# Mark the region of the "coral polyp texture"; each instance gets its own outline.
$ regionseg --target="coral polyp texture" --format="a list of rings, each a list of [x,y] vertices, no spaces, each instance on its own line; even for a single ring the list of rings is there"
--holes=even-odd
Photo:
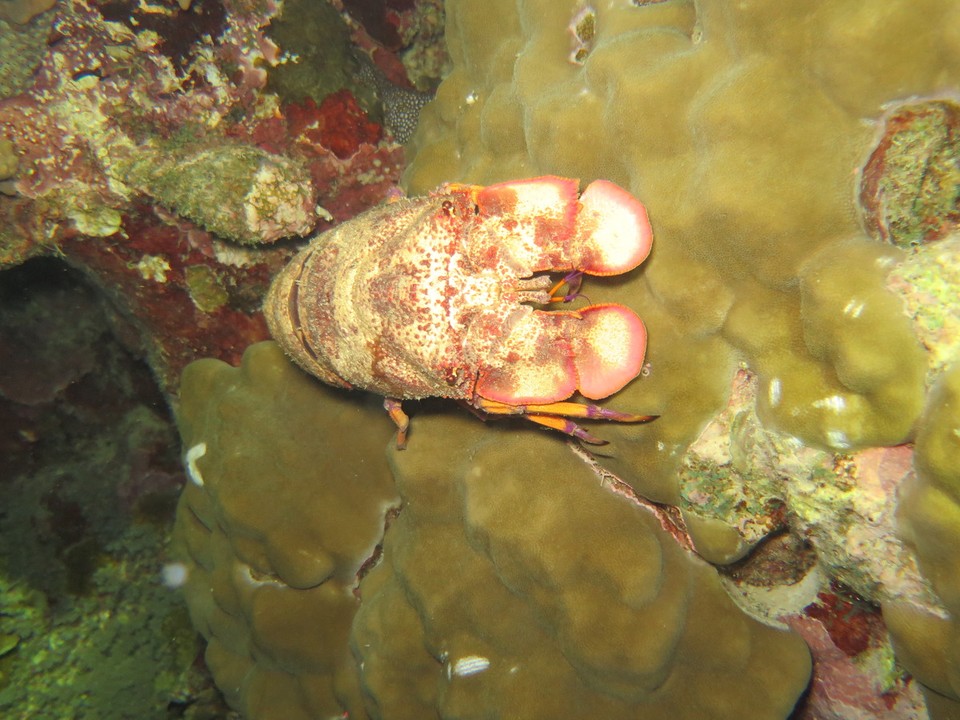
[[[545,173],[616,182],[644,200],[655,228],[657,245],[641,272],[591,289],[591,302],[622,301],[642,314],[650,335],[645,376],[616,395],[616,404],[662,415],[651,427],[613,426],[605,434],[616,449],[603,464],[645,497],[675,505],[683,492],[694,543],[716,563],[741,558],[771,529],[790,527],[821,552],[820,571],[856,586],[871,602],[921,607],[939,622],[951,622],[954,568],[923,539],[953,526],[933,511],[952,504],[919,500],[941,495],[939,474],[923,468],[924,446],[911,447],[916,432],[943,432],[930,388],[956,363],[956,254],[951,236],[957,223],[956,97],[960,88],[960,6],[948,0],[893,1],[881,7],[833,2],[586,2],[450,0],[447,4],[447,42],[454,67],[421,117],[403,182],[415,194],[448,180],[481,184]],[[899,483],[912,487],[900,530],[941,602],[916,577],[893,515]],[[755,383],[740,409],[722,417],[741,370]],[[719,421],[723,447],[691,446],[707,425]],[[906,648],[922,623],[897,623],[898,647]],[[956,700],[956,685],[935,676],[927,686]],[[923,679],[918,652],[904,652],[898,658]],[[720,504],[756,510],[749,521]],[[942,642],[943,654],[956,664],[960,656]],[[817,502],[807,502],[803,488],[816,491]],[[723,531],[723,516],[738,532]]]
[[[190,480],[178,510],[178,535],[188,552],[187,597],[194,623],[208,639],[207,661],[230,702],[248,717],[317,718],[345,714],[352,718],[572,717],[784,718],[807,683],[810,656],[798,637],[748,618],[729,600],[712,568],[677,545],[649,511],[612,492],[555,437],[533,430],[486,428],[469,417],[421,417],[420,441],[402,452],[392,446],[390,423],[368,396],[324,387],[293,367],[274,343],[251,346],[239,369],[208,359],[190,366],[184,375],[180,420]]]

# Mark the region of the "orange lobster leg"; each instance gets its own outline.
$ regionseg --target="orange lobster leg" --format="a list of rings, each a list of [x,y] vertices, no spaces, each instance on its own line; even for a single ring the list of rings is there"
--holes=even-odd
[[[477,409],[492,415],[520,415],[532,422],[554,429],[592,444],[602,445],[608,442],[593,436],[568,418],[572,417],[607,420],[617,422],[645,423],[657,419],[658,415],[644,415],[621,412],[586,403],[560,402],[541,404],[513,405],[478,397],[475,402]]]
[[[384,400],[384,408],[397,427],[398,431],[396,443],[397,449],[401,450],[405,449],[407,440],[407,434],[409,426],[409,418],[402,408],[401,401],[394,398],[385,397]]]

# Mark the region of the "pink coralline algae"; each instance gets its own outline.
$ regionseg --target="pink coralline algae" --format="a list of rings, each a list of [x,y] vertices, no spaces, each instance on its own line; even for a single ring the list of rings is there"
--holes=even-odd
[[[289,244],[262,247],[283,238],[307,235],[314,227],[347,219],[394,193],[403,158],[401,147],[387,140],[346,91],[297,106],[284,105],[264,88],[268,71],[280,61],[282,51],[265,34],[279,7],[273,2],[218,0],[181,7],[175,3],[139,5],[124,2],[60,3],[47,15],[50,32],[30,86],[0,101],[0,137],[4,174],[0,204],[0,267],[14,266],[33,256],[55,254],[93,277],[115,303],[119,326],[129,345],[145,353],[164,387],[169,389],[185,363],[202,354],[234,361],[249,343],[267,336],[258,304],[270,277],[293,253]]]
[[[926,716],[923,699],[916,683],[904,678],[896,671],[891,655],[886,651],[886,629],[876,610],[870,606],[856,607],[849,602],[828,594],[821,594],[817,604],[808,609],[807,614],[786,619],[788,626],[802,636],[814,656],[814,676],[806,699],[796,713],[797,720],[915,720]]]
[[[859,197],[864,224],[872,235],[906,248],[941,239],[955,231],[960,223],[960,200],[957,188],[957,156],[960,151],[960,106],[954,100],[938,99],[905,103],[895,106],[887,114],[878,143],[863,168],[860,178]]]
[[[352,95],[347,90],[340,90],[325,98],[318,108],[311,98],[304,103],[302,111],[294,115],[297,106],[291,106],[289,112],[291,119],[296,118],[298,122],[292,133],[314,143],[313,147],[327,148],[342,160],[353,156],[363,144],[376,144],[382,137],[381,127],[369,120]]]

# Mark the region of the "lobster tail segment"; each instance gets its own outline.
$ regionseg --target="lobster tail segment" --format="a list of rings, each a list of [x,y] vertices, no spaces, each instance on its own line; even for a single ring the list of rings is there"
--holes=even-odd
[[[616,275],[630,271],[646,259],[652,246],[653,234],[646,209],[642,203],[616,184],[602,179],[593,182],[585,189],[580,198],[581,207],[576,219],[571,255],[576,258],[575,267],[588,274],[597,275]]]
[[[592,305],[577,312],[579,319],[567,321],[574,335],[571,339],[572,353],[576,366],[579,392],[588,399],[601,399],[618,391],[639,374],[643,366],[646,344],[646,330],[640,318],[629,308],[616,304]]]

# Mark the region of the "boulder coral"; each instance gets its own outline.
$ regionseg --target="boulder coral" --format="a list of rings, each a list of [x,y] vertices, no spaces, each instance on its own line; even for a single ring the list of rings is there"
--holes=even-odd
[[[924,468],[923,434],[949,432],[929,388],[941,370],[957,362],[953,348],[930,340],[943,326],[920,327],[956,304],[957,288],[946,281],[953,269],[934,259],[906,298],[891,294],[913,270],[907,260],[918,243],[945,236],[957,223],[957,183],[953,100],[960,88],[960,6],[948,0],[894,1],[877,5],[799,1],[554,2],[545,0],[452,0],[447,3],[447,43],[454,68],[422,115],[403,182],[416,193],[448,180],[481,184],[547,172],[582,178],[608,177],[644,200],[656,230],[656,247],[641,276],[591,287],[590,301],[625,301],[642,314],[649,329],[648,375],[615,396],[617,406],[662,414],[651,428],[613,427],[609,434],[618,452],[604,463],[645,496],[675,505],[686,448],[724,405],[736,369],[744,366],[757,376],[756,412],[761,422],[787,439],[837,455],[911,442],[920,427],[916,462],[921,479],[900,515],[926,574],[949,609],[956,574],[923,538],[946,536],[953,502],[940,497],[941,475]],[[920,622],[891,622],[901,648],[900,660],[938,691],[958,699],[956,682],[924,671],[923,649],[930,638],[955,665],[958,647]],[[919,316],[909,308],[925,297],[936,306]],[[907,228],[905,251],[886,240]],[[922,291],[934,278],[948,289],[933,294]],[[712,555],[737,554],[729,540]]]
[[[744,360],[760,375],[762,419],[808,443],[836,450],[908,441],[924,404],[923,353],[897,303],[882,287],[884,269],[901,256],[898,250],[864,235],[854,200],[858,170],[876,143],[887,103],[951,90],[960,75],[960,45],[949,29],[959,10],[950,2],[894,3],[860,18],[849,6],[825,2],[750,2],[574,3],[448,2],[448,43],[455,67],[422,117],[404,182],[415,193],[447,180],[482,183],[543,172],[607,178],[628,188],[648,206],[658,239],[649,265],[640,278],[591,291],[591,300],[626,299],[641,311],[650,328],[650,376],[621,393],[617,404],[640,405],[663,416],[654,433],[638,439],[636,429],[615,429],[633,449],[615,470],[646,494],[669,502],[676,499],[676,463],[707,417],[723,402],[736,361]],[[575,63],[569,58],[583,10],[592,14],[590,47]],[[490,14],[498,18],[498,33],[483,31]],[[902,21],[917,31],[905,35]]]
[[[583,718],[785,718],[806,685],[811,665],[800,638],[747,617],[729,599],[711,567],[674,543],[649,512],[610,490],[555,436],[538,431],[483,425],[467,415],[424,414],[418,417],[418,441],[402,452],[393,447],[390,423],[371,397],[323,387],[292,366],[273,342],[250,347],[239,369],[215,360],[198,361],[185,371],[179,420],[190,481],[179,505],[177,535],[186,550],[188,602],[194,623],[208,639],[207,660],[221,689],[246,718],[313,718],[347,714],[352,718]]]
[[[933,718],[957,717],[957,144],[954,100],[960,90],[960,7],[952,0],[891,0],[880,7],[826,0],[447,0],[447,42],[453,69],[425,110],[410,146],[404,182],[411,195],[447,182],[482,184],[546,174],[619,183],[645,202],[657,236],[654,250],[641,272],[589,281],[589,301],[626,303],[643,317],[650,334],[645,373],[610,399],[618,410],[660,414],[649,427],[608,426],[596,461],[646,499],[683,508],[700,556],[722,566],[761,550],[775,548],[766,568],[790,565],[789,593],[843,581],[883,607],[898,658],[926,687]],[[804,688],[810,665],[797,639],[733,611],[715,573],[669,540],[636,503],[608,491],[559,440],[515,425],[488,423],[425,407],[407,451],[388,449],[388,427],[373,406],[344,426],[342,403],[369,403],[318,387],[285,366],[274,346],[254,346],[239,371],[212,363],[187,371],[181,420],[189,460],[204,484],[193,483],[179,508],[192,569],[188,597],[197,626],[211,640],[208,659],[229,699],[251,718],[291,707],[289,717],[786,717]],[[864,717],[880,696],[891,717],[918,717],[886,689],[904,682],[886,647],[877,652],[889,680],[881,683],[846,657],[829,659],[842,644],[795,616],[815,654],[812,701],[802,717]],[[757,497],[756,537],[733,534],[705,482],[683,498],[685,479],[714,478],[715,465],[735,487],[755,478],[775,489]],[[379,478],[358,506],[370,515],[351,552],[337,554],[295,529],[305,507],[311,533],[339,524],[340,493]],[[793,527],[793,540],[820,558],[814,572],[775,552],[790,543],[762,542],[769,530]],[[329,575],[287,573],[279,559],[328,555]],[[253,469],[223,459],[257,457],[273,493],[261,487]],[[325,470],[288,475],[286,463],[313,457]],[[262,524],[265,497],[292,513]],[[695,443],[712,426],[721,449]]]
[[[932,710],[939,709],[943,717],[955,717],[957,703],[949,701],[960,698],[960,555],[960,377],[960,364],[955,364],[942,375],[934,386],[916,442],[916,478],[903,492],[899,510],[902,528],[907,539],[916,548],[920,569],[930,581],[947,610],[947,614],[939,614],[905,601],[884,603],[884,616],[894,636],[898,654],[922,682],[934,691],[927,696]]]
[[[178,509],[176,535],[185,547],[189,571],[185,589],[192,620],[208,640],[206,660],[229,702],[250,717],[331,717],[347,706],[359,706],[356,672],[348,648],[349,627],[357,605],[357,575],[376,554],[390,510],[399,503],[383,451],[393,426],[378,408],[316,383],[290,366],[276,346],[267,342],[248,349],[240,370],[213,359],[197,361],[184,373],[178,422],[186,451],[187,484]]]

